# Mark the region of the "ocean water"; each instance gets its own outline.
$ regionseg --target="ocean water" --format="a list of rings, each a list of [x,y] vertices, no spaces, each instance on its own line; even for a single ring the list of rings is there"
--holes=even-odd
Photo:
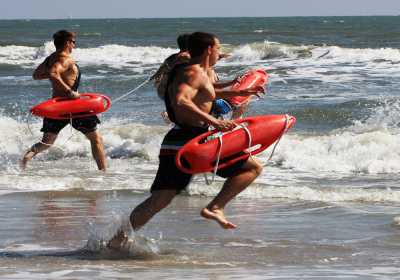
[[[0,241],[0,279],[107,279],[140,277],[214,279],[248,278],[253,279],[344,279],[400,279],[400,206],[399,174],[400,168],[400,102],[398,97],[400,85],[400,17],[303,17],[299,18],[258,18],[47,20],[0,21],[0,84],[2,100],[0,107]],[[178,34],[200,30],[214,33],[220,38],[223,51],[232,55],[217,64],[216,70],[222,79],[231,79],[249,69],[264,67],[271,77],[265,97],[252,102],[247,115],[289,113],[297,118],[297,123],[282,139],[271,161],[267,161],[271,148],[256,157],[266,164],[261,176],[226,209],[228,217],[240,227],[234,231],[224,231],[215,224],[199,218],[198,212],[220,190],[222,179],[208,187],[199,175],[189,189],[140,231],[130,234],[136,245],[123,252],[110,252],[102,245],[128,217],[131,210],[146,197],[157,169],[159,145],[168,128],[160,116],[164,106],[150,83],[113,105],[102,117],[100,131],[103,136],[109,169],[106,174],[97,171],[91,156],[89,142],[78,132],[65,127],[53,148],[35,158],[24,172],[19,171],[18,162],[24,152],[40,138],[41,119],[30,115],[29,108],[50,96],[49,81],[32,81],[32,71],[54,49],[50,36],[60,28],[77,31],[77,48],[72,52],[83,73],[80,92],[101,92],[115,100],[146,80],[167,56],[177,51],[175,40]]]

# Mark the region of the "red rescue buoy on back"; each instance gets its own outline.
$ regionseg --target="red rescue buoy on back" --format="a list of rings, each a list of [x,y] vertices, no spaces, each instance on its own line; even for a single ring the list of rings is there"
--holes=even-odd
[[[82,93],[78,99],[72,99],[64,97],[58,97],[50,99],[39,104],[35,106],[30,110],[32,114],[40,117],[44,117],[54,119],[64,119],[77,118],[95,115],[104,112],[108,110],[111,104],[110,99],[106,96],[101,94],[95,93]]]
[[[264,87],[267,84],[268,80],[268,75],[263,69],[259,69],[257,70],[251,70],[247,72],[241,77],[240,81],[236,83],[232,86],[232,90],[243,90],[251,88],[256,86],[260,86]],[[228,98],[229,103],[235,106],[239,106],[251,98],[251,96],[236,96],[234,97]]]
[[[213,171],[219,158],[218,168],[223,168],[232,164],[242,159],[246,159],[250,154],[253,155],[262,152],[282,136],[287,130],[293,126],[296,121],[294,117],[287,115],[265,115],[261,116],[250,117],[236,121],[240,125],[231,131],[222,133],[215,130],[210,131],[198,136],[187,143],[178,151],[175,159],[177,167],[184,172],[191,174],[201,173]],[[211,135],[213,139],[209,140]]]

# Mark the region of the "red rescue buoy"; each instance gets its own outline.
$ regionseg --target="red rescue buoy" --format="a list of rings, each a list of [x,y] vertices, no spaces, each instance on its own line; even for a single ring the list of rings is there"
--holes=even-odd
[[[177,167],[184,172],[191,174],[201,173],[213,171],[219,158],[218,169],[223,168],[248,157],[262,152],[282,136],[287,130],[293,126],[296,121],[294,117],[287,115],[263,115],[237,120],[240,125],[231,131],[221,133],[215,130],[210,131],[198,136],[187,143],[179,150],[175,158]],[[214,139],[209,140],[210,136]]]
[[[243,90],[251,88],[257,86],[261,86],[263,87],[267,84],[268,80],[268,74],[262,69],[258,69],[256,70],[251,70],[247,72],[241,77],[240,81],[236,83],[232,86],[232,90]],[[236,96],[234,97],[228,98],[229,103],[235,106],[239,106],[251,98],[253,96]]]
[[[32,114],[40,117],[44,117],[54,119],[64,119],[77,118],[95,115],[104,112],[108,110],[111,104],[110,99],[106,96],[101,94],[95,93],[82,93],[78,99],[72,99],[64,97],[58,97],[50,99],[39,104],[35,106],[30,110]]]

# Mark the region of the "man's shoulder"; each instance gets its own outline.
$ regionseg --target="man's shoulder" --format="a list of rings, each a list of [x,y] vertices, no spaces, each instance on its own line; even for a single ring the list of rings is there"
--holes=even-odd
[[[178,69],[177,74],[177,76],[179,76],[185,79],[186,80],[191,80],[200,78],[202,75],[202,68],[195,65],[185,65],[180,68],[182,69]]]
[[[203,74],[204,72],[203,68],[198,64],[188,64],[183,67],[183,71],[187,74],[197,75],[199,74]]]
[[[200,65],[196,64],[198,65],[189,65],[185,67],[184,68],[182,74],[181,74],[184,81],[194,87],[203,87],[201,86],[207,83],[207,75],[204,70]]]
[[[73,58],[71,56],[63,54],[57,54],[54,58],[54,63],[58,63],[64,66],[68,66],[74,64],[75,64],[75,62]]]

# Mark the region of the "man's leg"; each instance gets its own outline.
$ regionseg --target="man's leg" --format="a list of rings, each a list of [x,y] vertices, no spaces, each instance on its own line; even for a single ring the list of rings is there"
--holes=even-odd
[[[42,152],[50,147],[55,141],[58,135],[59,134],[54,133],[46,132],[48,133],[44,133],[41,142],[39,142],[33,145],[24,155],[21,161],[21,168],[24,170],[26,168],[28,161],[29,161],[35,156],[39,153]]]
[[[130,216],[130,220],[133,230],[135,231],[139,229],[143,226],[156,214],[163,209],[168,206],[177,193],[177,190],[160,190],[156,191],[153,191],[150,197],[137,206],[132,212]],[[121,228],[110,240],[107,244],[107,247],[114,250],[119,250],[127,244],[128,240],[128,236]]]
[[[86,133],[85,135],[90,141],[91,145],[92,155],[96,162],[99,170],[105,171],[106,169],[106,164],[104,148],[103,141],[101,136],[97,131],[93,131],[93,132]]]
[[[165,155],[159,157],[159,167],[151,188],[151,196],[135,208],[130,215],[130,221],[134,230],[138,230],[144,225],[156,214],[164,208],[169,205],[173,198],[184,189],[188,186],[192,178],[192,175],[185,173],[178,169],[175,163],[175,155]]]
[[[133,230],[138,230],[143,226],[156,214],[164,208],[168,206],[175,196],[182,190],[186,188],[192,179],[192,175],[185,173],[178,169],[175,163],[175,154],[166,153],[162,146],[160,150],[159,165],[155,178],[151,187],[151,196],[136,207],[130,214],[130,220]],[[107,246],[112,249],[119,249],[124,246],[128,237],[121,229],[108,243]],[[181,130],[171,129],[164,138],[162,145],[172,140],[178,139],[183,136],[187,137],[186,132]]]
[[[130,216],[130,221],[133,229],[138,230],[144,225],[156,214],[170,204],[173,198],[176,196],[177,192],[176,190],[158,190],[153,192],[150,197],[137,206],[132,212]]]
[[[229,177],[225,182],[222,189],[218,194],[206,207],[201,210],[201,215],[205,218],[214,220],[218,222],[223,228],[228,229],[232,229],[237,227],[236,225],[230,222],[225,218],[224,213],[224,209],[227,203],[235,197],[247,187],[261,174],[262,170],[262,165],[254,159],[249,158],[242,166],[235,175]]]

